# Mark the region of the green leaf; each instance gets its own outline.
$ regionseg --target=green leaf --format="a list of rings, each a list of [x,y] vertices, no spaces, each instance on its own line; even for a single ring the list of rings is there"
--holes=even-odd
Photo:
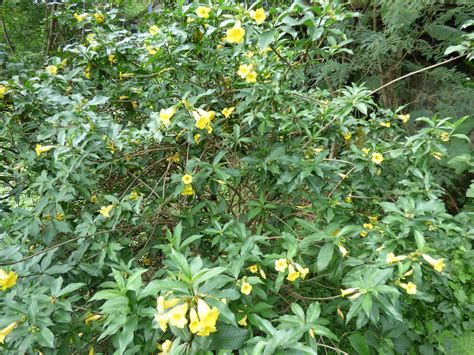
[[[209,350],[218,350],[222,349],[231,350],[235,350],[242,349],[244,344],[249,338],[249,330],[240,328],[229,325],[217,323],[217,332],[212,335],[212,342]]]
[[[334,244],[330,243],[327,243],[321,248],[317,258],[317,268],[319,272],[325,270],[332,258],[334,250]]]
[[[360,355],[370,355],[369,348],[368,344],[366,340],[362,335],[358,333],[353,333],[355,334],[351,334],[348,338],[351,345],[356,352]]]
[[[276,31],[275,29],[264,32],[260,36],[258,42],[260,49],[263,50],[269,46],[274,40],[274,38]]]
[[[45,327],[42,327],[39,334],[40,343],[48,347],[54,348],[54,335],[49,328]]]

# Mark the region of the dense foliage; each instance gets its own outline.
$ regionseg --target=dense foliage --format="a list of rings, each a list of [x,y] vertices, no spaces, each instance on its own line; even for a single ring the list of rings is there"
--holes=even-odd
[[[463,106],[451,110],[452,117],[441,116],[450,100],[414,114],[404,105],[409,96],[397,95],[392,86],[382,89],[403,66],[418,70],[396,56],[386,57],[414,36],[423,10],[408,18],[401,7],[396,17],[381,0],[374,7],[387,28],[380,31],[395,47],[380,45],[367,32],[367,12],[357,13],[357,5],[322,0],[310,6],[300,1],[268,8],[242,6],[233,1],[159,8],[131,29],[123,20],[121,11],[108,7],[55,7],[55,21],[71,38],[56,48],[39,69],[6,52],[0,85],[0,146],[2,166],[0,196],[0,344],[4,353],[79,353],[164,354],[297,354],[338,353],[379,354],[408,353],[468,353],[472,345],[473,215],[474,184],[469,185],[474,168],[470,146],[469,85],[451,77],[461,69],[440,67]],[[455,56],[468,68],[473,55],[472,21],[458,13],[457,36],[442,39],[432,56],[441,62]],[[378,55],[391,62],[393,70],[385,77],[384,63],[373,59]],[[383,80],[370,80],[362,71],[383,75]],[[396,19],[414,31],[404,33]],[[353,60],[365,54],[366,66]],[[427,76],[423,85],[435,85]]]

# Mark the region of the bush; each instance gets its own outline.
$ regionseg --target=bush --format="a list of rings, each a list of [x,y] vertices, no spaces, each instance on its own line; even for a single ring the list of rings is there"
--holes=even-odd
[[[58,19],[82,36],[40,70],[22,69],[2,83],[2,124],[0,133],[4,186],[1,210],[0,282],[2,287],[0,338],[5,353],[154,353],[158,346],[162,354],[232,353],[233,349],[248,354],[315,354],[319,351],[370,353],[430,353],[468,350],[472,341],[473,203],[463,199],[464,207],[451,200],[457,214],[447,213],[448,187],[473,168],[468,137],[458,131],[468,117],[457,119],[423,117],[413,120],[402,107],[394,112],[377,106],[369,90],[357,84],[333,92],[305,81],[307,70],[331,59],[352,53],[344,29],[355,14],[335,3],[307,7],[298,1],[286,8],[248,10],[229,1],[210,8],[194,5],[159,11],[149,25],[132,34],[124,28],[116,10],[62,11]]]

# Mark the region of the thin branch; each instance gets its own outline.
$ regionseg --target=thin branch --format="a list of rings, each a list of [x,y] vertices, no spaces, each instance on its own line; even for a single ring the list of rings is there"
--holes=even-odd
[[[434,68],[448,63],[456,60],[465,56],[462,54],[444,61],[424,68],[415,71],[402,76],[385,84],[371,92],[370,95],[372,95],[382,89],[399,81],[414,75]]]

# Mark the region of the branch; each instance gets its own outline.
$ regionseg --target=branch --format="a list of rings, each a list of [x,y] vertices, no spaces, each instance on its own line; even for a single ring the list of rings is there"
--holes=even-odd
[[[448,63],[458,59],[464,56],[464,54],[462,54],[444,61],[418,70],[407,74],[400,77],[385,84],[371,92],[370,95],[372,95],[377,92],[384,88],[408,77],[434,68]]]

